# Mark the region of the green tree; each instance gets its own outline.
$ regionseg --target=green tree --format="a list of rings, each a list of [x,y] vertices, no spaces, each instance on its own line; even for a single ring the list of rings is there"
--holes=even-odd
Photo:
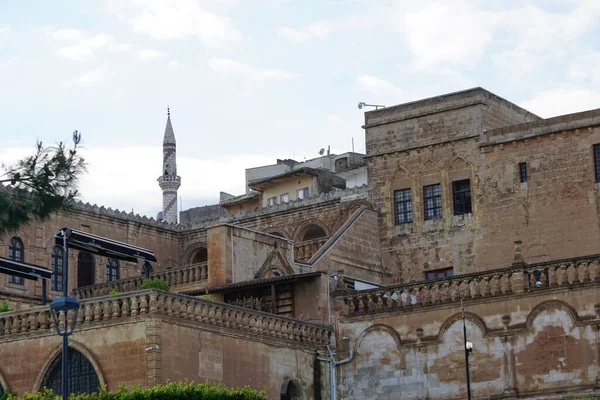
[[[56,211],[70,209],[78,194],[77,188],[81,174],[85,171],[86,165],[84,160],[77,152],[81,139],[81,134],[76,131],[73,134],[73,147],[69,148],[62,142],[55,146],[44,147],[41,141],[37,143],[35,154],[19,161],[16,165],[10,166],[2,165],[5,171],[0,177],[0,234],[15,230],[35,218],[45,221]]]

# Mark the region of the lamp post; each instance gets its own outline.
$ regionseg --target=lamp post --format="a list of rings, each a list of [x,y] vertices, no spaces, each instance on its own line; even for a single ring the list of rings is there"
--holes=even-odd
[[[468,341],[467,340],[466,325],[464,311],[464,306],[462,294],[462,291],[459,291],[460,297],[462,315],[463,325],[463,345],[465,353],[466,369],[466,379],[468,400],[471,400],[470,375],[469,372],[469,354],[473,349],[473,343]]]
[[[50,306],[52,315],[58,335],[62,337],[63,341],[62,356],[62,396],[63,400],[68,400],[68,344],[69,336],[74,332],[77,316],[79,309],[79,303],[77,299],[68,297],[68,246],[68,240],[70,233],[70,229],[65,229],[61,231],[63,243],[63,296],[52,301]],[[61,331],[58,317],[61,311],[64,312],[64,326],[62,331]],[[67,319],[68,311],[75,310],[72,323],[70,328]]]

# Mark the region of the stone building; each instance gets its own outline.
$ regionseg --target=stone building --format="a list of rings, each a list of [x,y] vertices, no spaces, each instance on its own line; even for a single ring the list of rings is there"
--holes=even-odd
[[[222,195],[219,205],[183,211],[178,225],[169,201],[163,202],[163,221],[81,203],[71,214],[59,214],[46,223],[36,222],[0,239],[0,255],[46,266],[54,271],[49,297],[57,296],[62,285],[61,248],[54,246],[54,234],[67,226],[153,250],[158,260],[156,264],[126,263],[76,252],[69,253],[69,286],[82,302],[71,343],[79,384],[73,390],[90,390],[102,383],[114,390],[121,383],[147,385],[181,379],[221,381],[228,385],[250,385],[280,399],[456,399],[467,397],[460,301],[463,297],[468,340],[475,345],[469,359],[472,396],[486,398],[556,398],[600,393],[600,198],[600,109],[543,119],[483,89],[478,88],[365,112],[366,155],[359,157],[367,172],[367,186],[347,183],[359,176],[337,174],[338,159],[331,165],[278,166],[257,171],[248,180],[249,191],[241,196]],[[41,284],[0,276],[0,296],[14,311],[0,314],[0,386],[20,393],[47,385],[56,388],[61,344],[41,303]],[[175,139],[169,115],[165,137],[165,163],[159,183],[176,178]],[[139,289],[146,273],[170,282],[171,292]]]

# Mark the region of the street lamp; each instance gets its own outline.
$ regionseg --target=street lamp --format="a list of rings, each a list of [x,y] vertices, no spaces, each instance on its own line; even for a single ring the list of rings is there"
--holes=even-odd
[[[473,349],[473,343],[468,341],[467,340],[466,325],[464,311],[464,305],[463,300],[462,291],[459,291],[461,306],[463,325],[463,345],[465,353],[466,369],[466,376],[467,390],[468,400],[471,400],[470,375],[469,372],[469,355]]]
[[[77,299],[68,297],[60,297],[52,301],[50,306],[51,312],[58,335],[63,338],[62,355],[62,394],[63,400],[68,399],[68,377],[67,373],[68,355],[68,337],[74,332],[77,316],[79,309],[79,303]],[[61,310],[64,314],[64,326],[62,332],[60,328],[59,317]],[[74,310],[72,322],[69,327],[68,311]]]

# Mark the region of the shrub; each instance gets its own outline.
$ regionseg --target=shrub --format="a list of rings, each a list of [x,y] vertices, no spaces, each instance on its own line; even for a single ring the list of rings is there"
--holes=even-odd
[[[141,287],[143,289],[157,289],[166,291],[170,291],[170,287],[165,280],[157,278],[153,279],[145,279],[142,284]]]
[[[9,308],[9,307],[7,302],[5,300],[0,306],[0,313],[5,312],[13,311]]]
[[[213,384],[207,383],[203,384],[185,383],[169,383],[165,385],[158,385],[151,388],[144,389],[138,386],[130,388],[121,387],[117,392],[109,392],[104,389],[92,394],[71,395],[70,400],[153,400],[157,399],[170,400],[268,400],[267,394],[264,391],[258,392],[247,386],[243,388],[230,389],[221,384]],[[25,393],[22,398],[24,400],[58,400],[61,398],[55,395],[50,389],[45,389],[41,392]],[[17,396],[9,395],[8,400],[18,400]]]
[[[112,289],[109,293],[109,295],[115,295],[119,294],[119,291],[115,289]]]

